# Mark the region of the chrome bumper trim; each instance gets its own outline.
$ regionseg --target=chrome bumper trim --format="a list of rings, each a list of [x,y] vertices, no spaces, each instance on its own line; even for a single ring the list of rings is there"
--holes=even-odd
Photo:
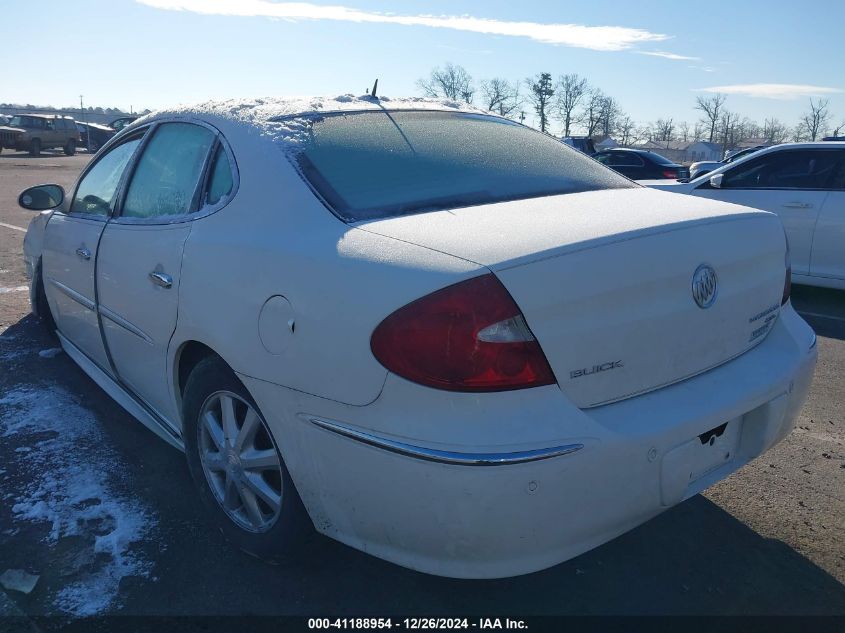
[[[326,430],[380,449],[417,459],[445,464],[471,466],[496,466],[517,464],[543,460],[574,453],[583,448],[584,444],[570,444],[531,450],[503,453],[470,453],[447,451],[417,446],[381,437],[351,428],[337,422],[309,416],[308,420],[315,425]]]

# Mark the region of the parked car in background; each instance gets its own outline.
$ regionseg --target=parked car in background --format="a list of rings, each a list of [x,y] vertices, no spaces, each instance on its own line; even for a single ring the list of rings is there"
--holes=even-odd
[[[80,143],[81,147],[87,148],[92,152],[96,151],[117,133],[113,128],[99,124],[77,121],[76,124],[80,134]]]
[[[845,141],[845,136],[829,136],[831,137],[826,137],[821,140],[825,141]]]
[[[596,154],[594,142],[591,137],[570,137],[561,138],[562,142],[588,155],[592,155]]]
[[[689,177],[689,170],[684,166],[676,163],[650,150],[619,148],[599,152],[593,155],[596,160],[633,180],[650,179],[685,179]]]
[[[797,283],[845,289],[845,141],[783,144],[762,149],[740,161],[725,165],[710,173],[684,184],[647,183],[655,188],[748,206],[775,213],[781,218],[790,242],[793,278]]]
[[[690,180],[697,178],[718,168],[724,165],[735,162],[768,146],[766,144],[735,151],[722,161],[700,161],[693,163],[690,167]]]
[[[0,128],[0,149],[10,149],[20,151],[27,151],[34,156],[38,156],[42,149],[55,148],[62,148],[66,155],[73,155],[80,141],[79,133],[73,118],[57,115],[28,114],[12,116],[8,124]]]
[[[112,140],[86,168],[68,197],[56,184],[29,188],[19,198],[22,207],[41,212],[31,223],[23,246],[34,310],[54,323],[67,354],[129,412],[185,454],[199,496],[214,523],[241,549],[274,562],[300,550],[312,527],[349,545],[416,570],[452,577],[493,578],[535,572],[594,548],[721,480],[789,435],[808,392],[817,358],[814,334],[789,303],[787,244],[777,217],[748,208],[674,196],[642,187],[536,130],[478,110],[445,102],[342,97],[335,99],[228,101],[155,114]]]
[[[118,132],[139,118],[136,116],[126,116],[128,117],[123,117],[113,120],[109,125],[112,129]]]

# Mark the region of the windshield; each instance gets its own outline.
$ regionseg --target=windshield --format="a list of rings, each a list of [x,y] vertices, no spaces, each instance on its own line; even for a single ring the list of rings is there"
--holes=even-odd
[[[313,119],[309,141],[297,157],[302,172],[312,186],[342,219],[352,222],[527,198],[613,188],[630,188],[636,185],[555,139],[515,123],[494,117],[468,113],[413,111],[389,112],[378,111],[332,115]]]
[[[12,116],[9,122],[9,127],[31,127],[31,117]]]

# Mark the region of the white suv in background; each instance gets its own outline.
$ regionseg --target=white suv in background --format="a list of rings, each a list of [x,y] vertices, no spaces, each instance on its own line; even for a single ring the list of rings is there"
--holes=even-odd
[[[845,289],[845,141],[785,144],[763,149],[739,161],[724,166],[687,183],[647,182],[649,186],[669,191],[714,199],[769,211],[780,216],[790,242],[793,278],[796,283]]]

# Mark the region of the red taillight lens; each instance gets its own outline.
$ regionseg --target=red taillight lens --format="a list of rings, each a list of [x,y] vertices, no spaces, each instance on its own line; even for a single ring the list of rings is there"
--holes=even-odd
[[[669,179],[674,179],[678,178],[678,174],[677,170],[673,170],[665,169],[667,170],[663,170],[663,177]]]
[[[477,392],[518,389],[553,384],[556,379],[538,343],[528,328],[518,307],[510,295],[494,275],[488,274],[444,288],[406,305],[384,319],[375,330],[371,338],[371,348],[374,355],[388,370],[416,383],[445,390]]]

